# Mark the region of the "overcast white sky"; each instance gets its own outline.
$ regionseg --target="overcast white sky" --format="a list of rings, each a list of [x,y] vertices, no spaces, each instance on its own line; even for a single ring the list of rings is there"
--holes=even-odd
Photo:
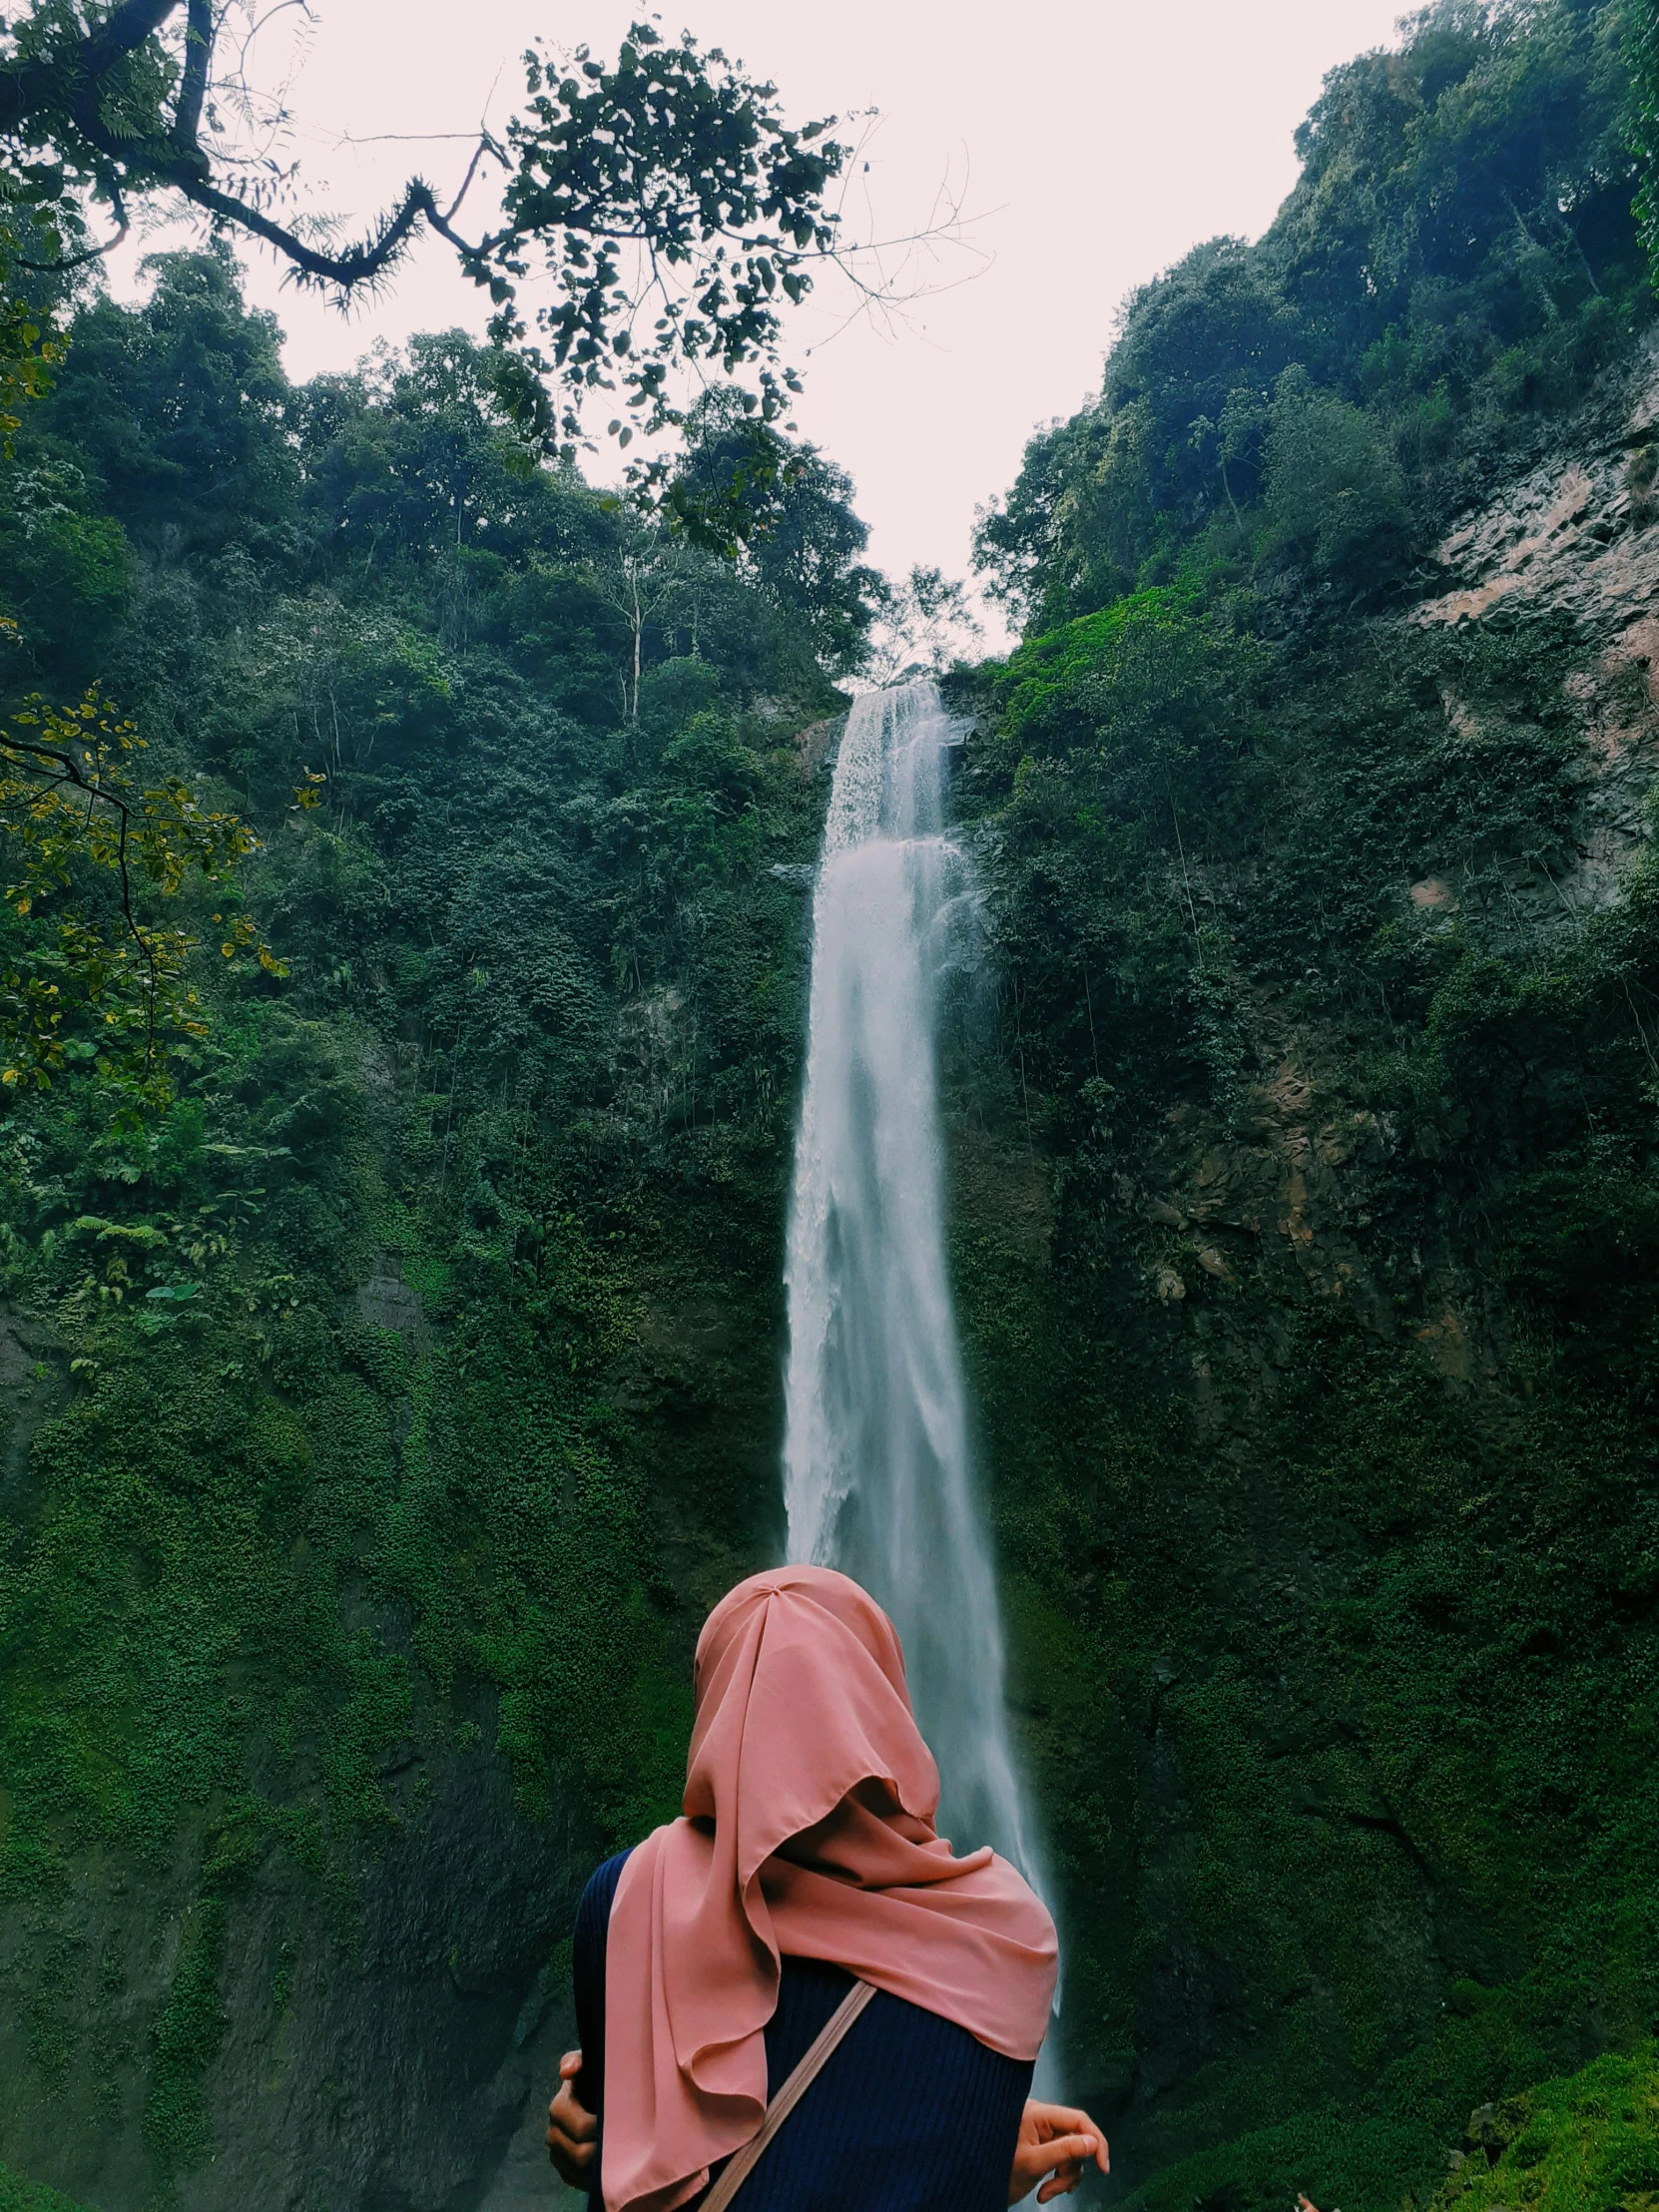
[[[1020,0],[1017,6],[942,0],[670,0],[664,30],[689,29],[776,81],[791,119],[878,108],[881,120],[867,149],[870,213],[847,207],[853,237],[925,226],[943,186],[962,200],[973,251],[942,256],[932,274],[950,282],[885,330],[857,322],[833,334],[849,303],[827,290],[798,317],[789,351],[808,379],[799,426],[851,472],[875,561],[896,576],[918,560],[964,575],[974,508],[1009,485],[1032,427],[1075,406],[1094,385],[1123,294],[1210,235],[1261,233],[1297,174],[1291,137],[1331,66],[1391,38],[1399,0]],[[468,155],[459,142],[352,144],[382,134],[464,133],[483,116],[502,124],[523,91],[518,56],[534,36],[611,55],[639,0],[311,0],[313,27],[291,94],[300,160],[319,201],[338,213],[365,213],[390,198],[408,168],[454,183]],[[456,277],[442,248],[428,243],[386,295],[349,318],[283,285],[270,260],[254,260],[252,292],[281,314],[291,375],[349,365],[375,337],[483,320],[478,294]],[[129,291],[138,254],[130,248],[111,278]]]

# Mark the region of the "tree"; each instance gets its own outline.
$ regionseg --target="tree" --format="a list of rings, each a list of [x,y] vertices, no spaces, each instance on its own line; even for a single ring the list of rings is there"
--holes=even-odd
[[[1198,417],[1221,420],[1231,394],[1241,387],[1264,391],[1292,356],[1296,322],[1270,268],[1244,241],[1222,237],[1195,248],[1179,264],[1133,293],[1125,306],[1122,335],[1108,362],[1105,399],[1115,411],[1139,401],[1147,411],[1148,450],[1157,463],[1154,487],[1157,506],[1191,512],[1213,497],[1216,463],[1207,444],[1183,435]]]
[[[1633,40],[1639,91],[1654,0],[1438,0],[1405,19],[1398,48],[1366,54],[1334,71],[1297,138],[1302,177],[1262,239],[1210,241],[1130,296],[1105,367],[1102,396],[1033,438],[1008,499],[979,518],[975,563],[1036,633],[1187,573],[1234,579],[1266,520],[1279,548],[1331,578],[1388,541],[1399,551],[1403,461],[1414,531],[1431,531],[1470,495],[1492,444],[1531,410],[1575,404],[1648,306],[1631,211],[1630,119],[1624,53]],[[1323,396],[1312,412],[1277,406],[1282,376],[1294,368]],[[1271,417],[1280,423],[1278,485],[1264,517]],[[1289,454],[1300,440],[1315,475],[1298,484]]]
[[[475,343],[463,329],[415,335],[401,354],[379,345],[354,376],[321,378],[295,395],[302,459],[317,494],[343,510],[352,542],[436,551],[482,543],[504,545],[534,517],[546,494],[545,441],[534,433],[524,362],[516,353]]]
[[[1362,409],[1312,385],[1303,369],[1288,369],[1278,381],[1268,418],[1265,446],[1265,503],[1275,550],[1309,566],[1317,575],[1351,588],[1364,588],[1391,575],[1407,543],[1409,518],[1400,471],[1377,426]]]
[[[527,103],[502,138],[481,135],[459,195],[445,208],[421,177],[352,244],[325,246],[301,211],[278,221],[292,175],[260,170],[229,124],[248,103],[248,88],[221,59],[229,11],[210,0],[38,0],[21,21],[0,29],[0,176],[46,222],[60,270],[106,250],[86,243],[89,204],[106,207],[123,237],[141,204],[182,202],[215,225],[260,240],[285,261],[295,278],[348,296],[386,278],[424,228],[442,238],[493,302],[498,340],[529,341],[517,289],[537,262],[554,295],[535,311],[531,356],[563,382],[565,435],[575,436],[583,397],[617,389],[624,411],[657,429],[674,416],[668,379],[675,364],[716,363],[725,374],[755,368],[763,415],[782,413],[795,377],[778,359],[782,303],[800,301],[838,237],[825,194],[845,158],[827,121],[787,127],[771,84],[750,80],[717,49],[666,43],[650,23],[635,23],[610,70],[580,47],[567,67],[540,51],[526,55]],[[462,201],[486,162],[504,173],[500,223],[470,237],[457,228]],[[251,9],[242,53],[259,25]]]
[[[788,440],[746,403],[746,395],[726,385],[707,393],[687,419],[687,447],[667,492],[670,518],[697,543],[740,556],[741,567],[787,615],[805,625],[820,664],[830,676],[854,673],[866,663],[870,628],[885,600],[880,573],[860,561],[869,533],[853,511],[851,479],[814,446]]]
[[[15,434],[22,421],[17,409],[47,388],[53,364],[61,349],[46,314],[17,288],[14,274],[22,257],[22,242],[9,219],[4,177],[0,174],[0,459],[13,458]]]
[[[976,511],[973,545],[973,567],[985,579],[984,592],[1036,632],[1085,609],[1072,602],[1088,590],[1084,573],[1094,565],[1092,548],[1085,552],[1075,516],[1080,489],[1093,481],[1111,424],[1099,410],[1089,406],[1068,422],[1052,422],[1028,439],[1017,479],[1005,496]],[[1087,595],[1096,606],[1122,587],[1114,574],[1104,586]]]
[[[589,572],[599,598],[625,623],[630,647],[630,671],[623,684],[625,716],[631,722],[638,721],[644,637],[648,623],[661,616],[682,591],[687,579],[688,549],[670,536],[641,534],[637,541],[622,545],[611,559],[593,565]]]
[[[244,304],[239,273],[224,241],[207,253],[152,256],[143,267],[154,282],[149,298],[131,309],[101,296],[74,318],[69,349],[44,416],[53,431],[71,436],[98,469],[110,506],[133,538],[181,553],[215,548],[231,538],[258,544],[290,512],[296,473],[286,417],[291,392],[280,359],[276,317]]]
[[[916,564],[888,597],[880,625],[880,647],[876,668],[886,678],[918,664],[937,676],[953,662],[965,660],[983,635],[982,626],[972,610],[963,581],[946,578],[940,568]]]

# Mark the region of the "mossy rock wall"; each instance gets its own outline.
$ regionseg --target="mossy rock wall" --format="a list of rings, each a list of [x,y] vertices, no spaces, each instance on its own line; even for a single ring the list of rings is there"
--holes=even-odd
[[[1015,1693],[1059,1871],[1070,1963],[1061,2026],[1073,2087],[1115,2130],[1114,2172],[1157,2205],[1394,2204],[1432,2191],[1471,2109],[1651,2034],[1659,2001],[1659,1485],[1655,1479],[1652,1198],[1653,784],[1659,749],[1645,590],[1659,538],[1623,498],[1622,459],[1652,408],[1646,360],[1447,543],[1432,598],[1372,622],[1317,621],[1258,660],[1199,604],[1157,590],[1027,651],[959,700],[976,722],[956,796],[990,882],[999,960],[956,1013],[951,1052],[955,1276],[1010,1611]],[[1547,483],[1571,491],[1546,552],[1511,559]],[[1230,707],[1206,703],[1215,653],[1234,653]]]

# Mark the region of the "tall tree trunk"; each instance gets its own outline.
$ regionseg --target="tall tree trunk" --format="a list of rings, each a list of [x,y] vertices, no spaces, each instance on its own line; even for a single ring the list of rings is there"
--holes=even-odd
[[[640,596],[637,566],[630,564],[629,579],[632,601],[632,700],[629,720],[638,722],[638,702],[641,674],[643,615]]]

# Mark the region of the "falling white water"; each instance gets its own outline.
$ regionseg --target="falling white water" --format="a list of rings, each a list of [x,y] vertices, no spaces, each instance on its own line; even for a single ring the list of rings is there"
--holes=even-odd
[[[899,1628],[916,1715],[942,1773],[940,1828],[961,1851],[989,1842],[1044,1889],[1011,1749],[1004,1697],[1004,1647],[994,1577],[970,1460],[964,1391],[946,1267],[936,1063],[937,1013],[943,976],[973,957],[978,911],[963,854],[941,831],[941,754],[956,735],[931,681],[863,695],[852,706],[836,764],[816,893],[808,1064],[796,1159],[786,1273],[790,1331],[784,1475],[791,1558],[839,1566],[875,1594]]]

